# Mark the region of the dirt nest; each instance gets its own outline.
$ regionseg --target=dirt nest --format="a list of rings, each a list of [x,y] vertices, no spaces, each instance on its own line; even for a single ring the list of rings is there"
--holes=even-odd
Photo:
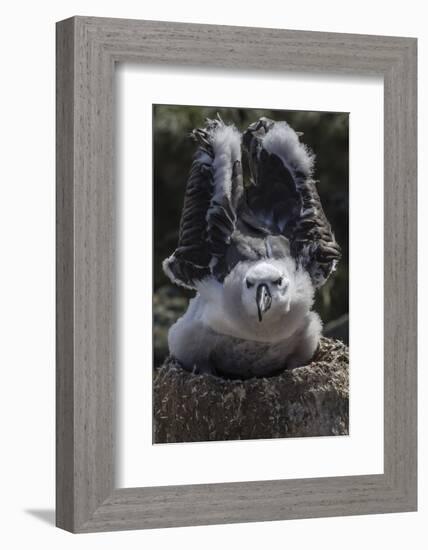
[[[173,358],[169,358],[154,373],[154,443],[164,443],[297,437],[348,435],[349,416],[348,399],[349,395],[348,348],[340,341],[322,337],[319,348],[309,365],[289,370],[271,378],[254,378],[246,380],[228,380],[210,375],[193,374],[182,369]]]

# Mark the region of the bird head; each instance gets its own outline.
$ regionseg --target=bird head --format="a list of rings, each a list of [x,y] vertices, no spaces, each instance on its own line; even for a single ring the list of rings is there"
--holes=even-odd
[[[242,339],[273,342],[291,335],[299,325],[313,304],[314,288],[307,272],[296,265],[295,261],[290,255],[280,259],[266,258],[258,260],[238,262],[222,283],[211,277],[199,283],[198,290],[205,304],[210,304],[203,311],[203,321],[217,333],[226,334]]]
[[[242,284],[242,294],[241,298],[243,307],[248,315],[255,318],[260,322],[264,320],[277,318],[279,314],[287,313],[290,309],[290,304],[292,291],[291,278],[286,266],[277,262],[260,261],[249,265],[243,277]]]

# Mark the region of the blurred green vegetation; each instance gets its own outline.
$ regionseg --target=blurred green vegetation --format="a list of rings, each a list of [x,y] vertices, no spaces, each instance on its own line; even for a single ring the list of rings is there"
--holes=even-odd
[[[155,332],[165,320],[169,326],[176,319],[169,319],[170,315],[165,309],[169,306],[161,303],[173,294],[184,306],[192,294],[178,288],[159,291],[163,287],[170,284],[162,270],[162,261],[173,252],[177,244],[178,231],[185,188],[196,144],[188,137],[193,128],[203,126],[205,118],[214,118],[218,112],[226,123],[233,123],[242,131],[261,116],[287,121],[293,129],[303,133],[301,140],[313,150],[316,156],[315,179],[319,180],[318,188],[324,209],[342,250],[343,255],[337,271],[317,294],[315,307],[326,324],[348,314],[348,118],[348,113],[207,107],[168,105],[153,105],[154,226],[154,252]]]

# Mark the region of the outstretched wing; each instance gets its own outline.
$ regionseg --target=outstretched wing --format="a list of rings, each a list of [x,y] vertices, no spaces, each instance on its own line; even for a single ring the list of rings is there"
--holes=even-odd
[[[215,120],[207,119],[205,128],[195,129],[192,133],[193,138],[198,142],[199,146],[195,154],[186,188],[179,233],[178,246],[174,253],[164,261],[163,266],[165,272],[172,282],[194,289],[198,281],[209,275],[221,276],[216,267],[226,252],[236,223],[236,207],[243,192],[241,158],[241,135],[234,126],[226,125],[219,117]]]
[[[308,272],[315,286],[321,287],[334,269],[340,257],[340,248],[336,241],[330,225],[323,210],[315,182],[312,177],[314,157],[310,150],[300,142],[298,134],[285,122],[275,122],[266,118],[262,118],[249,127],[244,134],[243,141],[247,152],[252,179],[246,190],[248,213],[244,221],[250,224],[252,220],[271,234],[282,234],[290,240],[291,252],[296,259]]]

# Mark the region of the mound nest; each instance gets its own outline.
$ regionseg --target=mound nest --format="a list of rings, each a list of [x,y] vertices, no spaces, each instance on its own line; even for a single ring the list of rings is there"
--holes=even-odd
[[[181,368],[173,358],[169,358],[154,372],[154,443],[163,443],[294,437],[347,435],[349,422],[348,401],[349,394],[348,359],[348,348],[340,341],[322,337],[319,348],[310,364],[290,370],[270,378],[254,378],[246,380],[228,380],[210,375],[193,374]]]

